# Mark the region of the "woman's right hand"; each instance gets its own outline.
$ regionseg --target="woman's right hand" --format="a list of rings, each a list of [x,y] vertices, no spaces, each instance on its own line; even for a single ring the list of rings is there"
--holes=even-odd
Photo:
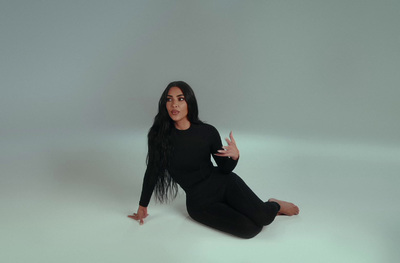
[[[148,216],[147,209],[147,207],[139,206],[137,213],[135,213],[132,215],[128,215],[128,217],[133,219],[139,221],[139,222],[141,226],[144,222],[144,220],[142,220]]]

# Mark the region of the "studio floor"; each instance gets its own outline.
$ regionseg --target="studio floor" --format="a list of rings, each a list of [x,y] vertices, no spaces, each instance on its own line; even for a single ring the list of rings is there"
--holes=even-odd
[[[135,134],[106,134],[89,137],[79,136],[39,138],[35,141],[9,140],[1,142],[1,174],[0,211],[1,215],[0,262],[8,263],[65,262],[189,262],[193,263],[216,262],[317,262],[366,263],[399,262],[400,222],[399,189],[400,181],[400,148],[370,144],[353,144],[348,142],[310,141],[290,138],[236,133],[235,137],[241,152],[241,158],[235,171],[263,200],[273,197],[294,202],[301,208],[300,215],[291,217],[279,216],[254,239],[244,240],[210,229],[191,220],[185,209],[185,197],[182,189],[176,200],[169,204],[159,204],[152,202],[149,207],[149,215],[143,226],[126,216],[136,211],[145,167],[146,147],[146,135],[145,131]]]

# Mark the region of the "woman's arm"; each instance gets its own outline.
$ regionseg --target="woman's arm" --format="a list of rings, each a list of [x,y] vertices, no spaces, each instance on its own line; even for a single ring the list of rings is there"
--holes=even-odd
[[[154,174],[154,169],[152,169],[148,164],[143,181],[142,190],[139,203],[139,207],[137,211],[137,212],[132,215],[128,215],[128,217],[134,219],[134,220],[138,220],[141,225],[145,222],[142,220],[148,216],[147,210],[147,207],[149,203],[156,184],[156,180],[152,179],[154,178],[153,172]]]
[[[147,207],[149,203],[155,187],[156,183],[156,173],[157,171],[149,164],[148,164],[144,177],[142,186],[142,190],[140,198],[139,205],[143,207]]]
[[[226,140],[229,146],[222,146],[221,138],[217,130],[213,127],[212,135],[210,139],[211,141],[211,153],[220,171],[227,174],[233,171],[237,164],[239,159],[239,151],[236,144],[231,131],[230,135],[230,141],[227,137]]]

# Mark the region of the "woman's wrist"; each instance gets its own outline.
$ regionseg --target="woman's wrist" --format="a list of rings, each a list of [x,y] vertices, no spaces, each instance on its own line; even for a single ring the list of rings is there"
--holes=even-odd
[[[233,160],[237,161],[239,159],[240,155],[231,157]]]

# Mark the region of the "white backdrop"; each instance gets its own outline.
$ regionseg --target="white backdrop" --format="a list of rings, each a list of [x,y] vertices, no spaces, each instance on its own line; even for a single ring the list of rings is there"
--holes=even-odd
[[[2,1],[0,11],[1,46],[0,51],[1,92],[0,101],[1,122],[0,131],[3,139],[18,135],[27,138],[31,136],[78,133],[90,134],[94,132],[148,129],[156,112],[158,98],[166,85],[173,80],[184,80],[191,84],[198,97],[201,118],[217,127],[255,133],[339,140],[358,140],[363,142],[400,143],[399,103],[400,91],[400,51],[399,18],[400,2],[394,1]]]

